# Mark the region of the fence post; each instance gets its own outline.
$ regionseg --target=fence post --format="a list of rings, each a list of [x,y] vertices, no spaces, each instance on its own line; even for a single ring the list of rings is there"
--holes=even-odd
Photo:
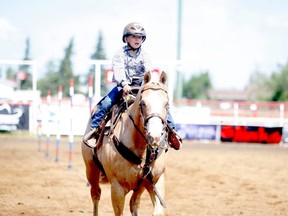
[[[285,107],[283,103],[282,102],[279,106],[280,114],[279,113],[280,117],[280,125],[283,126],[284,126],[285,116]]]
[[[51,100],[51,92],[49,89],[47,92],[47,110],[48,116],[47,120],[46,137],[46,158],[50,157],[49,156],[49,152],[50,138],[50,130],[51,114],[51,106],[50,108]]]
[[[58,162],[59,160],[59,151],[61,135],[60,126],[61,111],[61,107],[62,95],[63,95],[62,90],[62,85],[59,85],[58,90],[58,110],[57,123],[57,127],[56,144],[56,155],[55,162]]]
[[[73,131],[73,104],[74,88],[74,80],[72,77],[70,80],[70,87],[69,91],[70,99],[70,127],[69,144],[69,158],[68,169],[72,169],[72,163],[73,147],[74,142]]]
[[[92,112],[93,98],[93,79],[92,75],[89,75],[88,83],[89,85],[88,89],[89,105],[90,113]]]
[[[37,123],[37,129],[38,145],[38,152],[41,152],[42,138],[42,115],[41,108],[41,104],[39,101],[38,108]]]

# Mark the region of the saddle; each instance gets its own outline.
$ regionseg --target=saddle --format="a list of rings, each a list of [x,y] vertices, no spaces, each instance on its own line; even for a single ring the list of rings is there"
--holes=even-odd
[[[100,124],[100,128],[99,137],[96,142],[96,147],[97,149],[101,147],[104,135],[105,136],[106,136],[110,135],[118,122],[122,113],[126,111],[130,105],[131,106],[134,102],[135,101],[135,97],[133,94],[131,95],[130,95],[125,98],[123,97],[120,101],[120,102],[113,106],[109,112],[105,115],[101,123]]]

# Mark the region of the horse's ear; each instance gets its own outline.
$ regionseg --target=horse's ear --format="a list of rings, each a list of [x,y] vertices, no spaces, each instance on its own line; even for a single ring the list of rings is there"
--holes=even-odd
[[[151,79],[151,72],[149,71],[147,71],[144,76],[144,84],[148,83]]]
[[[167,80],[167,75],[165,71],[162,71],[160,77],[160,79],[159,79],[161,83],[166,84]]]

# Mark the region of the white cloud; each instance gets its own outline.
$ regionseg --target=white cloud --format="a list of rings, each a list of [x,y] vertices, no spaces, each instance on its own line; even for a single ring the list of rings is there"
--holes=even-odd
[[[278,14],[275,14],[268,16],[267,20],[268,26],[275,27],[283,27],[287,28],[288,26],[288,13],[282,13]]]
[[[9,37],[12,33],[17,32],[17,27],[15,26],[10,22],[6,19],[2,18],[0,18],[0,40],[4,40],[8,38],[9,38]]]

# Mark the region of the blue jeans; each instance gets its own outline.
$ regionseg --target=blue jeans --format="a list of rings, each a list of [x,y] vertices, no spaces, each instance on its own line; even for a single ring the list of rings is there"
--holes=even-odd
[[[123,90],[121,86],[115,86],[102,100],[98,102],[97,106],[98,106],[97,110],[93,115],[91,118],[92,119],[90,128],[92,129],[98,127],[106,114],[110,111],[111,108],[121,100],[123,92]],[[170,113],[170,111],[168,111],[168,116],[167,121],[170,126],[170,127],[175,128],[175,125],[172,117]]]

